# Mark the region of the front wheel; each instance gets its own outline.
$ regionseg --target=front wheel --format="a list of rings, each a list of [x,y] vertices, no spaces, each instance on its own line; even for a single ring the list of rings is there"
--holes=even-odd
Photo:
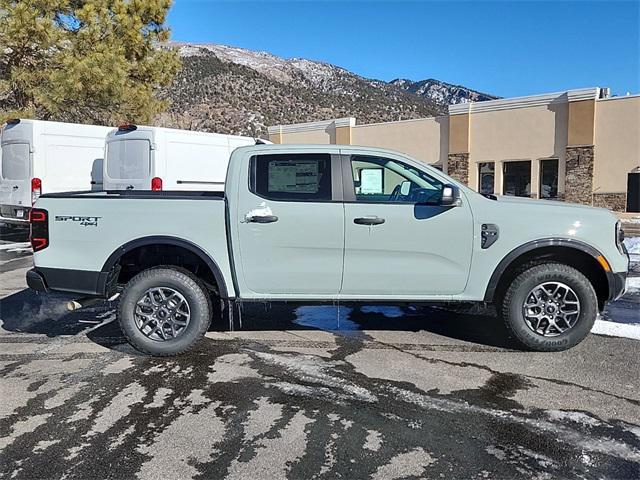
[[[525,348],[536,351],[560,351],[568,349],[580,343],[589,333],[596,319],[598,310],[598,301],[594,288],[588,279],[579,271],[566,265],[555,263],[545,263],[525,270],[519,274],[508,288],[502,300],[499,310],[509,332]]]
[[[204,285],[191,273],[183,269],[167,266],[152,268],[141,272],[130,280],[121,295],[117,313],[118,320],[123,334],[131,345],[141,352],[156,356],[169,356],[184,353],[206,333],[211,321],[212,306],[210,297]]]

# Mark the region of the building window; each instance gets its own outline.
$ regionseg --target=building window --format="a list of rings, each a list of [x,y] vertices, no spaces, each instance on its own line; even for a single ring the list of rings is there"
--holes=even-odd
[[[504,169],[503,174],[503,194],[507,195],[525,197],[530,197],[531,193],[531,161],[514,161],[512,162],[506,162],[502,165]]]
[[[479,176],[478,189],[479,193],[484,194],[494,194],[495,162],[487,162],[478,164],[479,172]]]
[[[541,160],[541,175],[540,194],[540,198],[545,199],[558,199],[558,159]]]

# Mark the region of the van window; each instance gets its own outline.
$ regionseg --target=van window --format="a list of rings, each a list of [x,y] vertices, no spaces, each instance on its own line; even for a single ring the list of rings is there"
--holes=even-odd
[[[30,175],[30,161],[29,144],[25,143],[13,143],[11,144],[6,144],[2,146],[2,178],[10,180],[22,180],[27,179]]]
[[[133,139],[129,140],[114,141],[107,143],[107,173],[110,178],[117,179],[144,179],[150,176],[150,145],[149,141],[141,139]]]
[[[251,174],[251,191],[264,198],[276,200],[299,201],[330,201],[332,197],[331,184],[331,154],[275,154],[273,155],[261,155],[252,158]]]

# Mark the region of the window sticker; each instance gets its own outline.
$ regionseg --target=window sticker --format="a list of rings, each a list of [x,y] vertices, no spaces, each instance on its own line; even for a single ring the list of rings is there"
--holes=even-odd
[[[383,169],[360,169],[360,194],[383,194]]]
[[[286,161],[274,161],[269,163],[268,172],[268,192],[318,193],[319,187],[319,183],[318,162],[314,160],[310,161],[298,161],[294,162]]]

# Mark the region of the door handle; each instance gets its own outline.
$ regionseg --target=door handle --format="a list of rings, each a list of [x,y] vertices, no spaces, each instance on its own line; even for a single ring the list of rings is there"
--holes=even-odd
[[[384,223],[385,219],[384,218],[376,217],[359,217],[361,218],[356,218],[354,219],[354,223],[360,225],[379,225]]]
[[[16,190],[20,188],[19,187],[18,185],[14,185],[12,188],[14,189],[12,190]]]
[[[247,218],[246,221],[252,223],[272,223],[278,221],[278,217],[274,215],[255,215]]]

